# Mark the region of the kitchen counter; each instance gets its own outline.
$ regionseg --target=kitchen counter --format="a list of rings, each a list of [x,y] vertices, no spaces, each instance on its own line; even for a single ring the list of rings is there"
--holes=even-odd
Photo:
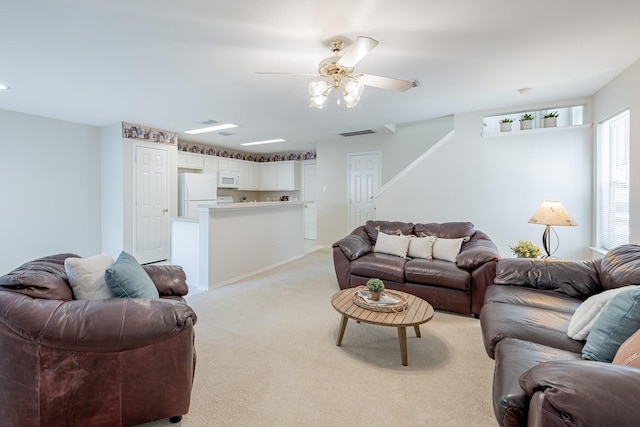
[[[256,202],[209,204],[199,205],[199,216],[197,220],[186,218],[176,218],[172,220],[172,263],[182,265],[187,275],[187,284],[202,289],[211,289],[225,285],[304,256],[304,238],[303,209],[306,201],[273,201],[271,202]]]

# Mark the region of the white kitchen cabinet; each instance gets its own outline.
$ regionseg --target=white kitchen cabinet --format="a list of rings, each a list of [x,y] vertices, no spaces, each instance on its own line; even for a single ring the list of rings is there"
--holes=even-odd
[[[208,174],[216,175],[217,177],[217,173],[219,168],[219,162],[217,157],[211,156],[205,156],[204,158],[204,162],[203,173]]]
[[[221,170],[239,172],[239,161],[238,161],[234,159],[218,157],[218,166],[219,170]]]
[[[282,162],[278,162],[260,163],[260,189],[264,191],[274,191],[295,190],[299,190],[299,162],[293,161],[286,161]]]
[[[254,162],[246,161],[238,161],[239,173],[240,181],[239,190],[260,190],[260,171],[259,164]]]
[[[195,154],[183,153],[178,153],[177,160],[178,168],[184,168],[198,170],[203,170],[204,166],[204,156]]]

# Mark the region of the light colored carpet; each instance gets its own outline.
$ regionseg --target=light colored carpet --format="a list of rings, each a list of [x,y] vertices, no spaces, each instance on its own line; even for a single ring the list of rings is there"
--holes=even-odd
[[[198,315],[196,330],[197,364],[190,411],[178,426],[496,426],[491,405],[493,362],[484,352],[479,321],[471,317],[437,311],[431,321],[421,326],[422,338],[416,338],[412,329],[407,329],[409,366],[402,367],[396,329],[357,323],[349,320],[341,348],[335,345],[341,316],[331,307],[330,298],[338,289],[330,249],[323,249],[307,255],[301,259],[238,283],[211,291],[190,295],[187,299]],[[172,425],[167,419],[143,425],[149,427]]]

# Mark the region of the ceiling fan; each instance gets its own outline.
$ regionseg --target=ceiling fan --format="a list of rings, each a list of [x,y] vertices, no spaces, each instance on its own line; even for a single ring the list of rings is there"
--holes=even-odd
[[[354,72],[354,68],[358,62],[364,58],[371,50],[377,46],[378,41],[370,37],[358,36],[354,42],[343,51],[344,41],[337,39],[329,42],[329,47],[333,55],[322,60],[319,65],[318,73],[275,73],[261,72],[257,74],[290,74],[320,76],[326,78],[319,81],[311,82],[309,86],[310,100],[310,107],[323,108],[326,101],[331,91],[341,89],[343,98],[348,108],[357,105],[364,90],[364,86],[368,86],[403,92],[418,85],[417,81],[402,80]],[[338,97],[338,104],[341,102]]]

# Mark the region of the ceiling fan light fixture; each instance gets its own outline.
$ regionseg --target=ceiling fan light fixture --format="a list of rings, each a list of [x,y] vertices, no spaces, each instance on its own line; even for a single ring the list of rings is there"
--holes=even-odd
[[[322,109],[328,97],[328,95],[332,88],[328,84],[326,81],[319,81],[315,82],[311,82],[309,85],[310,101],[310,107],[315,108]]]
[[[361,96],[364,90],[364,85],[361,83],[354,80],[350,80],[345,86],[343,94],[343,97],[346,103],[347,108],[351,108],[355,106],[359,103]]]

